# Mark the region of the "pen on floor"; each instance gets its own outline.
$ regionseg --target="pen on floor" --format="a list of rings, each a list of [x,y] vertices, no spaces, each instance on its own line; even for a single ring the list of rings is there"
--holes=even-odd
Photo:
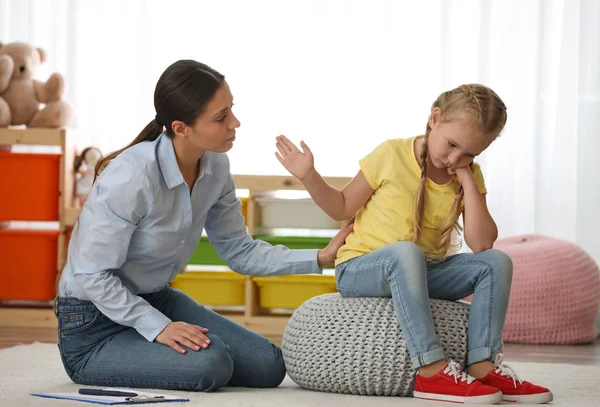
[[[83,389],[79,389],[79,394],[86,395],[101,396],[124,397],[137,397],[138,395],[137,393],[111,390],[93,389],[85,388],[81,388]]]

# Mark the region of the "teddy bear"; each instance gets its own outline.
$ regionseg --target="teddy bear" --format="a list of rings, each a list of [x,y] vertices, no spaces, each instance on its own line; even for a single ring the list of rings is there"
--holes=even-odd
[[[39,66],[47,60],[47,53],[41,48],[35,48],[26,43],[15,42],[6,44],[0,43],[0,127],[6,127],[10,125],[25,125],[29,127],[40,127],[59,128],[68,125],[73,119],[73,109],[70,103],[63,98],[65,86],[63,76],[58,73],[53,73],[45,83],[34,79]],[[41,108],[41,104],[46,105]]]

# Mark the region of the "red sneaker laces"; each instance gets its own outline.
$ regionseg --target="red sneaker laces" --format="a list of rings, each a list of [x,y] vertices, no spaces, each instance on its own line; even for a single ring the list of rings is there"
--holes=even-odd
[[[517,380],[522,386],[523,381],[519,378],[512,368],[502,363],[503,359],[503,354],[499,353],[496,357],[494,364],[496,368],[495,373],[499,374],[506,377],[512,378],[515,389],[517,386]]]
[[[444,370],[443,373],[449,376],[454,377],[455,383],[458,383],[459,378],[461,382],[467,382],[467,384],[471,384],[475,379],[475,378],[462,371],[461,365],[454,361],[449,361],[447,366]]]

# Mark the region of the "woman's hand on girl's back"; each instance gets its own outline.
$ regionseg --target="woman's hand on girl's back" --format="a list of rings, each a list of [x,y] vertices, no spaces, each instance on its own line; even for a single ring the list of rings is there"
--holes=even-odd
[[[181,346],[197,351],[204,348],[207,348],[210,343],[210,339],[204,335],[210,331],[205,328],[183,322],[170,322],[167,326],[156,338],[156,342],[169,346],[178,352],[183,354],[187,351]]]
[[[330,267],[334,266],[335,261],[338,251],[345,243],[347,236],[353,231],[355,216],[347,221],[337,234],[333,237],[329,243],[325,248],[318,251],[318,263],[319,267]]]
[[[302,140],[301,145],[303,151],[301,151],[288,139],[285,136],[281,135],[276,138],[276,146],[278,150],[275,154],[280,163],[295,177],[302,181],[314,170],[314,158],[312,152]]]

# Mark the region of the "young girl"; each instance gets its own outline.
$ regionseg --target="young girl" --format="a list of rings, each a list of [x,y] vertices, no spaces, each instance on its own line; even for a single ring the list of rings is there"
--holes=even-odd
[[[60,280],[55,309],[58,318],[59,348],[65,370],[74,382],[91,385],[210,391],[226,385],[253,387],[276,387],[284,379],[285,369],[280,348],[258,335],[202,306],[180,291],[172,289],[167,284],[187,263],[198,243],[204,227],[217,251],[233,270],[243,274],[266,275],[322,272],[321,267],[334,264],[336,253],[351,230],[350,224],[342,229],[324,250],[293,250],[253,240],[247,233],[226,152],[232,148],[239,122],[232,111],[233,97],[224,76],[200,62],[181,60],[168,67],[158,81],[154,96],[156,116],[129,146],[100,160],[95,171],[102,169],[82,209],[69,246],[67,262]]]
[[[497,236],[497,228],[486,207],[484,182],[480,167],[472,161],[491,144],[504,127],[507,117],[505,104],[490,88],[475,84],[462,86],[441,94],[433,104],[424,136],[386,141],[360,161],[360,171],[341,192],[327,184],[315,169],[312,151],[301,141],[302,152],[284,136],[279,136],[276,141],[278,159],[288,171],[302,181],[314,200],[328,215],[337,220],[347,219],[356,214],[354,230],[336,256],[336,276],[338,289],[343,297],[391,296],[414,366],[418,368],[414,394],[416,398],[471,403],[494,403],[501,400],[528,403],[543,403],[553,400],[550,390],[519,380],[514,372],[502,363],[502,332],[506,314],[512,276],[512,262],[506,254],[492,248]],[[428,299],[458,300],[473,293],[474,298],[470,311],[468,329],[468,376],[455,361],[447,361],[436,335]],[[462,213],[464,221],[464,239],[474,253],[447,256],[453,230],[459,229],[458,218]]]

